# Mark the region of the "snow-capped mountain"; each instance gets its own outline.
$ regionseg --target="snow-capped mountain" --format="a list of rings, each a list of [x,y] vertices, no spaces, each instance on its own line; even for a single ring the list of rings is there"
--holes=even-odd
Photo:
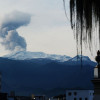
[[[93,61],[87,56],[82,56],[84,55],[80,56],[82,55],[78,55],[68,60],[66,63],[72,64],[76,65],[74,64],[78,65],[76,64],[83,64],[81,65],[86,64],[84,65],[89,64],[94,66],[94,61]],[[81,61],[82,59],[82,63]]]
[[[7,55],[5,55],[4,58],[6,58],[18,60],[24,60],[29,59],[27,60],[32,59],[45,58],[53,60],[57,60],[61,62],[68,61],[70,58],[71,60],[71,57],[64,55],[48,54],[41,52],[35,52],[23,51],[19,51],[21,52],[17,52]]]
[[[87,63],[87,61],[81,66],[77,61],[73,62],[75,61],[68,62],[68,61],[59,63],[57,60],[53,61],[49,59],[41,59],[23,60],[14,60],[6,58],[2,58],[1,56],[0,61],[0,71],[3,73],[2,78],[3,79],[2,84],[2,91],[7,92],[5,93],[10,93],[11,89],[12,90],[16,91],[16,94],[19,95],[25,95],[26,97],[27,93],[29,95],[32,93],[37,94],[41,93],[49,96],[52,94],[52,96],[57,95],[61,92],[58,91],[62,91],[62,89],[93,89],[93,85],[91,81],[93,78],[93,70],[96,65],[96,63],[91,63],[93,62]],[[65,90],[63,90],[63,94],[64,92],[65,94]],[[46,63],[43,62],[45,61]],[[55,91],[53,90],[56,89]],[[74,82],[74,86],[73,84]],[[51,61],[48,61],[49,60]]]
[[[2,90],[9,93],[13,89],[18,92],[15,93],[19,96],[22,92],[26,97],[27,93],[30,94],[33,92],[37,94],[38,94],[42,91],[41,93],[45,94],[49,96],[52,94],[55,95],[55,93],[59,93],[58,89],[60,89],[62,92],[62,89],[66,89],[66,88],[70,89],[74,88],[72,89],[93,89],[93,85],[91,82],[91,81],[93,78],[93,72],[94,68],[96,65],[96,63],[91,61],[88,56],[82,56],[83,62],[81,67],[80,60],[81,56],[76,56],[72,58],[71,58],[67,56],[56,55],[50,54],[46,54],[42,52],[30,52],[20,51],[22,52],[18,52],[7,55],[3,58],[1,56],[0,61],[0,70],[3,74],[2,78],[3,78],[4,81],[3,82]],[[43,59],[37,59],[39,58],[45,58]],[[63,93],[65,93],[65,90],[63,90]],[[16,59],[17,60],[12,60],[12,59]],[[61,61],[65,61],[66,62],[61,62]],[[56,89],[55,91],[53,90]],[[73,84],[74,82],[74,86]]]
[[[72,58],[69,61],[81,61],[81,59],[82,59],[82,61],[91,61],[90,58],[88,56],[81,56],[81,55],[78,55]],[[81,58],[82,57],[82,58]]]

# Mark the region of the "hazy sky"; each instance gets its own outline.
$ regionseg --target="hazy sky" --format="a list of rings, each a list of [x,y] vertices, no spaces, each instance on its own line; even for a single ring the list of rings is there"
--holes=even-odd
[[[24,37],[26,41],[27,45],[27,51],[31,51],[35,52],[40,51],[51,54],[58,54],[71,56],[75,56],[76,54],[76,43],[74,37],[73,32],[70,27],[70,23],[69,8],[69,0],[66,0],[66,6],[67,14],[69,19],[68,20],[65,16],[63,4],[63,0],[0,0],[0,19],[1,21],[5,14],[11,13],[13,11],[19,11],[31,14],[31,23],[26,26],[21,27],[18,29],[17,30],[20,36]],[[1,50],[0,54],[1,56],[6,54],[10,52],[6,50],[5,50],[3,46],[1,44],[0,46]],[[86,54],[87,51],[85,51],[84,53],[86,56],[87,52]]]

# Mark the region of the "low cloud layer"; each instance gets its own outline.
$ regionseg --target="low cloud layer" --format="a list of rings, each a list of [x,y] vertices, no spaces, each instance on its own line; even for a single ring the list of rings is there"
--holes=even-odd
[[[15,30],[22,26],[25,26],[29,24],[31,19],[31,16],[29,14],[17,11],[15,11],[9,14],[5,15],[0,25],[0,37],[2,40],[1,44],[5,47],[6,50],[15,51],[19,51],[26,50],[27,45],[25,40],[21,35],[20,37],[19,33]]]

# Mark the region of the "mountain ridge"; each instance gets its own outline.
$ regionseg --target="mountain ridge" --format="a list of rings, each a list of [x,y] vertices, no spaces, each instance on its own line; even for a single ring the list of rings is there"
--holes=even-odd
[[[6,92],[10,93],[9,92],[13,90],[17,92],[15,93],[18,95],[29,95],[34,93],[35,94],[45,94],[49,96],[53,96],[60,93],[64,93],[66,89],[76,89],[80,88],[85,89],[93,89],[93,85],[91,81],[93,78],[93,72],[94,68],[96,65],[96,63],[91,61],[87,56],[84,56],[85,59],[83,59],[83,65],[81,68],[81,59],[77,60],[77,55],[69,60],[64,62],[60,62],[57,60],[50,59],[46,58],[38,58],[21,60],[13,59],[3,57],[0,57],[0,70],[2,73],[2,91]],[[51,92],[52,90],[52,94]],[[53,91],[54,90],[56,91]]]
[[[5,58],[19,60],[27,60],[34,59],[45,58],[53,60],[57,60],[63,62],[68,60],[72,58],[71,57],[64,55],[51,54],[47,54],[43,52],[36,52],[22,51],[18,51],[20,52],[15,52],[8,55],[2,56]]]
[[[48,54],[43,52],[36,52],[22,51],[18,51],[20,52],[15,52],[8,55],[3,56],[3,58],[6,58],[16,60],[26,60],[39,59],[45,59],[56,60],[60,62],[73,61],[80,61],[81,59],[82,56],[82,60],[85,61],[91,61],[89,57],[88,56],[84,56],[78,55],[74,57],[72,57],[65,55],[52,54]]]

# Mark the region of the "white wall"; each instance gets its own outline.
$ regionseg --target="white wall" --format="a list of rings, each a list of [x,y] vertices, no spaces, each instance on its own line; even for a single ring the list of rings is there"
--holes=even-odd
[[[85,98],[87,98],[87,100],[92,100],[93,100],[93,95],[94,91],[92,90],[67,90],[66,93],[66,100],[75,100],[74,98],[76,98],[76,100],[82,100],[86,100]],[[68,94],[72,93],[71,94],[71,95]],[[76,92],[76,96],[75,94]],[[81,98],[83,99],[80,99]]]

